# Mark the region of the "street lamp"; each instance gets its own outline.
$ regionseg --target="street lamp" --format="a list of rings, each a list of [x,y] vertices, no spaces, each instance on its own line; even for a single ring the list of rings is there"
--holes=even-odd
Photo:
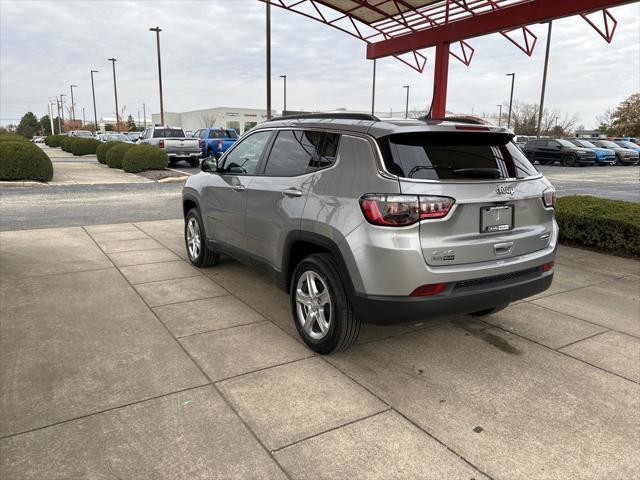
[[[95,129],[96,133],[98,131],[97,114],[96,107],[95,94],[94,81],[93,74],[95,73],[99,73],[99,71],[93,70],[90,71],[91,78],[92,92],[93,103],[94,115]]]
[[[73,92],[73,88],[76,87],[77,89],[77,85],[72,85],[74,84],[70,85],[71,97],[72,104],[71,105],[71,112],[72,120],[75,124],[75,109]]]
[[[283,116],[286,115],[287,107],[287,76],[286,74],[284,75],[280,75],[280,78],[283,78],[284,82],[284,103]]]
[[[498,125],[499,126],[501,126],[501,122],[502,110],[503,105],[501,104],[497,105],[499,108]]]
[[[117,88],[116,78],[115,63],[118,60],[115,58],[110,58],[106,60],[113,62],[112,63],[113,76],[114,90],[115,103],[116,115],[116,131],[120,132],[119,131],[119,111],[118,107]]]
[[[405,89],[406,89],[406,103],[405,114],[405,118],[408,118],[409,100],[409,93],[410,89],[409,85],[406,85],[402,87]]]
[[[60,98],[60,109],[62,125],[61,126],[60,132],[61,134],[64,127],[64,104],[63,97],[67,95],[63,94],[60,94],[59,96]]]
[[[156,33],[157,47],[157,56],[158,66],[159,84],[160,106],[160,111],[161,123],[163,127],[165,125],[164,120],[163,98],[162,81],[161,67],[160,44],[160,37],[159,35],[162,30],[157,26],[154,28],[149,28],[149,31],[152,31]]]
[[[511,82],[511,90],[509,107],[508,120],[508,128],[510,128],[512,112],[513,97],[514,93],[515,73],[508,73],[510,74],[506,74],[506,76],[510,76],[512,77]]]

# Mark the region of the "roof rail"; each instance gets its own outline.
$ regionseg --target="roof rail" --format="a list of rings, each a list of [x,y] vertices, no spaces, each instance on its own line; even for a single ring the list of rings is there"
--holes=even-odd
[[[273,117],[265,121],[295,120],[314,119],[336,119],[353,120],[376,121],[380,121],[379,118],[373,115],[361,113],[316,113],[292,115],[277,117]]]
[[[469,117],[450,117],[430,118],[426,117],[428,116],[423,116],[417,120],[434,122],[439,121],[448,121],[462,123],[480,125],[487,125],[488,123],[480,119]]]

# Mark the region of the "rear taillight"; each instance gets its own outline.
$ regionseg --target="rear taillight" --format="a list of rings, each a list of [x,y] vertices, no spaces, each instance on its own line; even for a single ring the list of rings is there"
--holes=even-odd
[[[164,149],[165,147],[165,143],[164,139],[160,139],[158,144],[159,148]]]
[[[223,147],[223,141],[224,140],[220,139],[218,140],[217,141],[218,149],[222,149]]]
[[[415,290],[409,295],[413,297],[432,296],[436,295],[442,292],[446,289],[446,284],[442,283],[437,283],[435,284],[431,284],[423,285],[415,289]]]
[[[453,198],[430,196],[368,194],[360,198],[360,206],[367,221],[375,225],[388,226],[407,226],[424,219],[431,219],[442,218],[446,216],[455,202]]]
[[[199,139],[199,147],[202,149],[204,146],[204,141],[203,139]]]
[[[544,190],[542,199],[543,199],[544,206],[548,208],[553,208],[555,205],[556,193],[554,187],[550,187]]]
[[[543,272],[547,272],[552,270],[554,266],[554,262],[549,262],[542,265],[541,268]]]

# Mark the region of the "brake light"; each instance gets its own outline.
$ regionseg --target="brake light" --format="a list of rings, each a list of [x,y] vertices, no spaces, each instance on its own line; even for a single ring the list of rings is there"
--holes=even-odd
[[[409,295],[413,297],[432,296],[436,295],[444,291],[447,285],[443,283],[438,283],[436,284],[431,284],[423,285],[415,289],[415,290]]]
[[[543,199],[544,206],[548,208],[553,208],[555,205],[556,196],[556,192],[554,188],[550,187],[544,190],[542,199]]]
[[[165,147],[165,143],[164,139],[160,139],[159,142],[159,148],[164,149]]]
[[[554,265],[554,262],[550,262],[543,264],[541,268],[543,272],[547,272],[553,269]]]
[[[455,128],[456,130],[469,131],[490,131],[490,128],[485,126],[471,125],[456,125]]]
[[[453,198],[430,196],[368,194],[360,198],[360,206],[367,221],[375,225],[388,226],[407,226],[424,219],[431,219],[442,218],[446,216],[455,202]]]
[[[199,147],[202,149],[204,146],[204,141],[203,139],[199,139]]]
[[[217,141],[218,149],[222,149],[223,147],[223,141],[222,139],[218,139]]]

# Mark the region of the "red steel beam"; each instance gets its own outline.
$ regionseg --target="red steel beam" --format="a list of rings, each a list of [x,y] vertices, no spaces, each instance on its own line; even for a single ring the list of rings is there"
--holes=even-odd
[[[527,2],[504,7],[434,27],[369,44],[367,48],[367,59],[376,59],[431,47],[444,43],[449,43],[498,32],[505,30],[518,28],[532,24],[604,9],[626,4],[633,3],[638,0],[531,0]]]

